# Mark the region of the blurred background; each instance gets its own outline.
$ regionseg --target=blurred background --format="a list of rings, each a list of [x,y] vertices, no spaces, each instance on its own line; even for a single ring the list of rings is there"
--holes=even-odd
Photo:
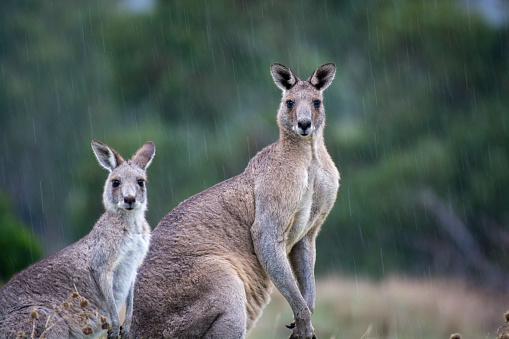
[[[97,163],[89,143],[95,138],[117,149],[124,157],[130,157],[145,141],[153,140],[158,150],[148,173],[149,210],[146,216],[152,227],[182,200],[244,170],[251,156],[278,138],[276,114],[281,94],[269,75],[271,62],[283,63],[305,80],[321,63],[334,62],[338,68],[334,82],[324,93],[327,118],[324,141],[342,176],[337,201],[317,240],[318,294],[332,309],[316,309],[332,318],[315,327],[321,337],[350,337],[411,338],[419,327],[421,337],[435,338],[460,329],[462,323],[434,321],[441,316],[443,296],[455,292],[463,303],[476,292],[486,304],[471,306],[488,317],[473,316],[480,330],[472,338],[493,334],[503,318],[492,318],[487,308],[508,307],[509,247],[509,2],[505,0],[410,1],[386,0],[303,1],[235,0],[201,1],[126,0],[122,1],[78,0],[61,1],[2,0],[0,8],[0,281],[6,282],[16,272],[86,235],[103,211],[101,193],[107,174]],[[377,302],[370,289],[387,298],[388,292],[410,290],[409,295],[427,295],[435,307],[417,321],[371,315],[350,333],[344,328],[362,318],[352,311],[334,310],[339,305],[361,305],[361,294],[368,304]],[[257,328],[269,327],[265,334],[253,333],[251,337],[288,336],[290,332],[274,322],[281,314],[277,295],[267,312],[272,318],[262,318]],[[392,304],[382,297],[380,310]],[[290,315],[282,317],[281,324],[292,322]],[[421,331],[434,325],[436,332]],[[450,289],[438,294],[439,286]],[[464,303],[450,308],[464,309]]]

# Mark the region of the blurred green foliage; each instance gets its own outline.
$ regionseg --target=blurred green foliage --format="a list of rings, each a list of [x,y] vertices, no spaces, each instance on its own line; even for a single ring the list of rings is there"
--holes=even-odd
[[[422,274],[429,270],[434,272],[472,274],[483,280],[500,279],[475,266],[478,259],[467,261],[468,251],[478,251],[483,254],[483,263],[494,263],[502,277],[509,267],[505,248],[508,238],[504,227],[509,221],[507,212],[509,181],[504,169],[509,153],[508,116],[505,111],[509,101],[505,94],[509,83],[507,67],[509,34],[506,29],[494,29],[473,13],[469,13],[455,2],[427,2],[410,1],[397,3],[386,2],[368,15],[373,25],[367,27],[370,37],[367,45],[370,63],[367,85],[361,94],[365,105],[365,118],[345,125],[332,146],[338,152],[345,179],[337,206],[331,219],[342,227],[324,229],[323,233],[336,234],[341,247],[335,246],[328,240],[326,258],[318,265],[327,264],[327,259],[350,253],[351,270],[360,271],[372,276],[390,271]],[[446,233],[447,227],[459,227],[442,224],[436,213],[425,209],[421,196],[430,189],[437,202],[459,218],[475,244],[465,244]],[[473,248],[461,248],[463,244]],[[329,260],[330,267],[335,261]]]
[[[131,12],[121,2],[69,1],[63,3],[7,0],[0,5],[0,55],[3,87],[0,91],[1,186],[13,199],[20,217],[42,238],[48,254],[86,234],[102,212],[101,193],[106,174],[97,164],[89,145],[92,138],[104,141],[128,158],[148,139],[156,142],[156,157],[149,170],[149,222],[154,228],[162,216],[184,199],[242,171],[255,153],[278,138],[275,116],[281,94],[269,75],[269,64],[277,61],[290,67],[302,78],[307,78],[318,65],[333,61],[339,66],[335,81],[324,94],[327,114],[326,144],[343,177],[337,201],[318,238],[317,273],[337,272],[378,277],[389,272],[404,274],[460,274],[484,281],[496,279],[480,267],[486,265],[501,273],[508,270],[509,178],[508,86],[509,34],[506,26],[491,25],[474,10],[456,1],[302,1],[297,4],[266,1],[157,1],[149,11]],[[449,224],[437,212],[426,207],[425,196],[461,223]],[[466,244],[450,235],[452,226],[475,240]],[[481,259],[469,258],[469,251],[483,254]]]
[[[37,260],[41,258],[42,252],[42,247],[40,242],[20,220],[19,221],[14,213],[12,205],[6,196],[0,192],[0,225],[2,225],[2,237],[0,237],[0,281],[5,281],[13,275]]]

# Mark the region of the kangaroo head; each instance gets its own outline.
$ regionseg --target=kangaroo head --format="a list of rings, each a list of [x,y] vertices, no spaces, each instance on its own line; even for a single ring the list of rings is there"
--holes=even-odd
[[[325,111],[322,103],[323,97],[322,93],[331,83],[335,76],[336,66],[332,63],[328,63],[318,67],[306,81],[301,80],[287,67],[274,62],[271,66],[271,74],[275,83],[283,92],[282,100],[278,112],[278,123],[286,132],[302,137],[311,137],[316,130],[322,130],[325,118]]]
[[[138,210],[145,211],[147,206],[146,177],[146,170],[150,164],[155,154],[155,146],[153,142],[149,141],[142,146],[130,160],[126,161],[112,148],[96,140],[92,140],[92,148],[101,166],[110,172],[104,188],[103,197],[103,202],[105,209],[115,211],[120,209],[125,211]]]

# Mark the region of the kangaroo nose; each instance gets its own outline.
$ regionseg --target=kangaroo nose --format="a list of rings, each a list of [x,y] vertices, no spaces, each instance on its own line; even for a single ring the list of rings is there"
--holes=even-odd
[[[124,199],[124,203],[131,205],[135,203],[136,201],[135,197],[131,196],[126,197]]]
[[[309,132],[308,130],[311,126],[311,121],[308,119],[302,119],[298,121],[298,126],[300,130],[300,131],[302,131],[301,135],[302,134],[308,134]]]

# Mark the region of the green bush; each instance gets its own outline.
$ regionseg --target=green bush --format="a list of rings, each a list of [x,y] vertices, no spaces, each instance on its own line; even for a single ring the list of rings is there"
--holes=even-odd
[[[6,195],[0,193],[0,228],[2,235],[0,238],[0,281],[8,281],[12,275],[25,268],[36,261],[40,259],[42,252],[42,247],[38,238],[21,222],[14,215],[12,206]]]

